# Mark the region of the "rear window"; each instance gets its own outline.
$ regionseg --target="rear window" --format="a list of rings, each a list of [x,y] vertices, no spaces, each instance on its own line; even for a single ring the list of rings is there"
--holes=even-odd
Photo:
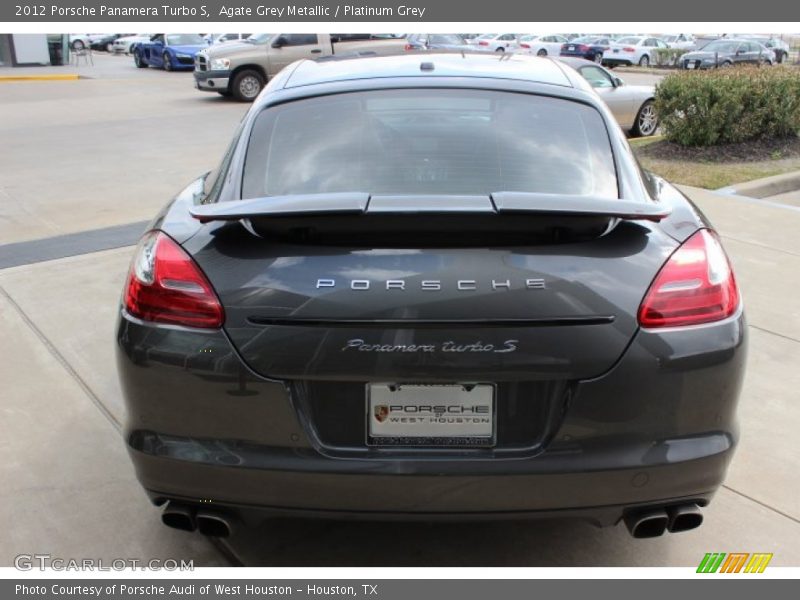
[[[270,196],[357,191],[373,194],[459,194],[482,195],[504,191],[619,197],[610,141],[601,116],[595,109],[577,102],[528,94],[462,89],[408,89],[350,93],[294,101],[266,109],[256,118],[249,141],[243,176],[243,198]]]

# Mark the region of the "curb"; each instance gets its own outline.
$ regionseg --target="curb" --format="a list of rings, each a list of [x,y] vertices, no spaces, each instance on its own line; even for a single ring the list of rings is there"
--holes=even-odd
[[[665,68],[659,69],[651,67],[627,66],[620,65],[613,68],[612,72],[629,73],[664,75],[679,71],[677,68]]]
[[[759,199],[794,191],[800,189],[800,171],[792,172],[733,185],[715,190],[718,193],[729,195],[739,195]]]
[[[664,139],[664,134],[655,134],[650,136],[644,137],[634,137],[628,139],[628,143],[633,147],[640,145],[645,142],[653,142],[658,141]]]
[[[33,81],[72,81],[77,80],[81,77],[77,74],[42,74],[40,75],[0,75],[0,82],[10,82]]]

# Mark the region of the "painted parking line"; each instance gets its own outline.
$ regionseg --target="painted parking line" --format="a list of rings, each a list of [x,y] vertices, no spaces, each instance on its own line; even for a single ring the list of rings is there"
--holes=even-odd
[[[140,221],[132,223],[34,240],[0,245],[0,269],[2,269],[106,250],[135,245],[150,221]]]

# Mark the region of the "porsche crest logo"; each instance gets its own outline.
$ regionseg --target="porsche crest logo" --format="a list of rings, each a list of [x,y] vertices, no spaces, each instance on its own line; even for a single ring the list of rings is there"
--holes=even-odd
[[[384,422],[389,414],[389,407],[386,405],[376,405],[374,408],[374,415],[378,422]]]

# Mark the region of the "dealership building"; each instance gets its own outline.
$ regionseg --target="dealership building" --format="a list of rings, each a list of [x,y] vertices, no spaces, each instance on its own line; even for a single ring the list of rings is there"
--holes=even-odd
[[[68,34],[0,34],[0,68],[38,66],[59,65],[68,64],[69,38]]]

